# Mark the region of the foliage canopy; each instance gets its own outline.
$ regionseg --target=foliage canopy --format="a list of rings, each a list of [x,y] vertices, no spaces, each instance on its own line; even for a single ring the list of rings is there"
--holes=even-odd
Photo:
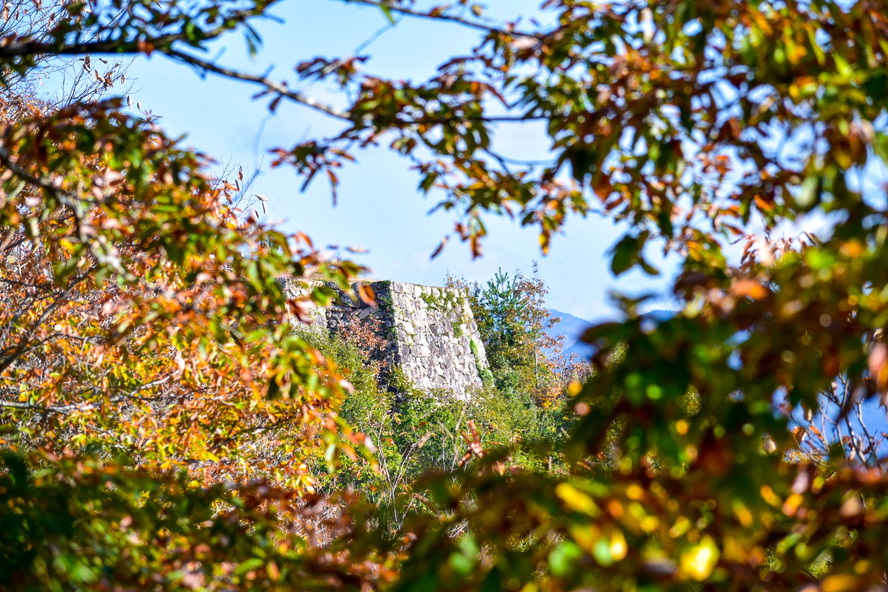
[[[351,0],[354,9],[373,8],[401,27],[415,17],[479,31],[478,45],[421,82],[392,81],[360,70],[363,56],[311,57],[295,65],[296,79],[288,83],[228,68],[201,56],[209,41],[238,30],[256,47],[254,24],[272,2],[65,2],[35,30],[7,26],[0,41],[2,200],[0,204],[0,380],[4,446],[31,457],[10,456],[0,482],[1,510],[23,526],[0,534],[10,585],[63,589],[113,585],[254,588],[297,582],[318,587],[415,589],[878,590],[885,587],[887,506],[884,453],[842,430],[814,456],[803,439],[817,437],[816,426],[798,421],[799,413],[831,414],[840,422],[854,406],[888,391],[888,265],[884,173],[888,156],[888,12],[877,2],[624,2],[606,5],[570,0],[545,1],[551,24],[493,21],[467,0],[440,7],[406,0]],[[314,468],[343,451],[357,460],[364,435],[350,431],[337,413],[344,387],[334,367],[283,321],[307,305],[282,293],[278,276],[317,276],[347,287],[356,265],[322,261],[304,234],[288,236],[237,213],[238,184],[211,181],[203,158],[177,145],[115,98],[50,107],[32,100],[18,83],[55,57],[152,54],[261,87],[272,108],[289,100],[341,121],[338,134],[278,148],[275,165],[290,165],[309,182],[320,173],[335,187],[354,150],[383,144],[413,160],[422,189],[456,217],[455,234],[480,256],[486,215],[505,215],[538,229],[543,251],[570,215],[602,214],[616,220],[625,233],[609,253],[612,271],[659,273],[647,256],[658,247],[682,260],[672,289],[683,310],[668,320],[640,317],[635,300],[623,299],[623,319],[588,329],[596,373],[571,389],[577,421],[563,452],[566,471],[507,470],[500,457],[484,456],[471,472],[429,479],[426,511],[407,517],[401,538],[348,527],[330,547],[280,557],[280,547],[241,544],[237,537],[299,539],[263,525],[293,524],[296,510],[277,513],[277,491],[306,493],[317,485]],[[516,162],[495,140],[497,127],[540,121],[550,141],[551,162]],[[154,534],[177,538],[170,555],[121,560],[145,519]],[[324,78],[338,83],[346,107],[323,104],[299,88]],[[281,487],[221,494],[218,481],[249,476],[272,478]],[[109,522],[64,518],[58,531],[44,537],[66,498]],[[822,236],[773,237],[816,218],[830,221]],[[168,487],[156,490],[144,472],[187,469],[194,484],[151,473]],[[78,556],[105,540],[114,553]],[[134,504],[125,492],[146,496],[158,506]],[[99,453],[107,464],[67,456]],[[309,298],[322,304],[330,294],[320,287]],[[9,15],[20,18],[31,5],[22,1]],[[229,513],[242,502],[257,513]]]

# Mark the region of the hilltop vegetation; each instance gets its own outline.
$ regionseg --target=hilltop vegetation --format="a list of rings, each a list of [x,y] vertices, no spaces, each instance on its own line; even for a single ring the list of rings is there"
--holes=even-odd
[[[354,388],[344,400],[340,412],[347,424],[367,437],[374,454],[371,458],[346,459],[340,468],[323,481],[325,490],[331,493],[348,487],[363,492],[396,533],[411,510],[423,510],[422,498],[429,494],[421,479],[431,471],[458,473],[474,470],[478,459],[490,454],[499,456],[502,470],[550,471],[565,469],[558,448],[573,421],[566,390],[588,372],[581,361],[568,362],[559,354],[557,341],[543,334],[540,328],[546,320],[544,304],[546,289],[540,278],[500,272],[485,287],[448,277],[448,287],[466,290],[482,336],[484,349],[491,354],[489,369],[481,368],[485,388],[476,392],[421,391],[404,374],[381,355],[387,342],[378,317],[355,318],[332,333],[314,328],[301,330],[301,335],[343,374]]]

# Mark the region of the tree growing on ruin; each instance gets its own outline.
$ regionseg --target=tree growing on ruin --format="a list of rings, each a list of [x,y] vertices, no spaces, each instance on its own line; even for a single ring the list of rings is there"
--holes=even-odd
[[[535,265],[530,277],[518,271],[513,274],[500,270],[483,286],[449,278],[448,281],[469,293],[472,308],[486,352],[494,385],[498,390],[526,393],[539,404],[550,404],[561,395],[574,372],[571,366],[582,366],[578,360],[571,360],[563,355],[563,337],[553,337],[550,331],[559,322],[544,305],[548,290]]]

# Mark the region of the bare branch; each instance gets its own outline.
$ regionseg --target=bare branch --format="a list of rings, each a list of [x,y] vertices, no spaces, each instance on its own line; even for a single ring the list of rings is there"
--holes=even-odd
[[[250,82],[260,85],[277,94],[333,117],[347,121],[352,121],[351,115],[347,112],[325,104],[300,92],[288,88],[285,82],[279,82],[264,76],[249,74],[221,66],[211,62],[174,49],[161,50],[166,55],[175,60],[186,63],[205,72],[211,72],[232,79]]]
[[[0,400],[0,408],[30,410],[34,410],[45,413],[68,414],[78,412],[100,409],[105,402],[89,403],[85,402],[79,403],[73,403],[65,405],[46,406],[33,403]],[[111,403],[117,403],[131,400],[148,401],[153,401],[157,399],[153,397],[142,397],[137,395],[139,392],[168,383],[171,377],[167,377],[150,382],[140,386],[129,393],[112,397],[107,401]]]
[[[344,0],[350,3],[371,6],[412,17],[454,23],[481,31],[514,37],[528,37],[543,40],[543,34],[498,27],[470,20],[466,18],[449,14],[436,14],[430,11],[426,12],[395,5],[390,2],[385,2],[378,0]]]

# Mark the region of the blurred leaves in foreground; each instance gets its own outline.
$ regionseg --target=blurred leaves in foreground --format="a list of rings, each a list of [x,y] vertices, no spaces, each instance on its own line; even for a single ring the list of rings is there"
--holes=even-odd
[[[349,9],[381,11],[382,23],[405,28],[415,18],[478,31],[478,45],[444,63],[429,79],[391,79],[368,72],[365,56],[304,57],[290,82],[229,68],[200,52],[228,32],[242,32],[252,53],[259,48],[254,22],[268,14],[269,2],[138,1],[4,4],[0,44],[0,228],[0,395],[5,453],[0,479],[4,586],[28,589],[234,589],[301,588],[427,590],[693,590],[880,591],[886,588],[886,479],[882,427],[868,423],[861,406],[884,413],[888,374],[884,335],[888,320],[888,216],[883,176],[888,155],[888,12],[879,2],[627,2],[599,5],[573,0],[545,1],[546,19],[497,21],[471,2],[434,6],[410,1],[351,0]],[[326,177],[335,198],[340,168],[353,165],[358,151],[381,145],[408,158],[437,207],[455,217],[454,232],[479,257],[491,214],[536,228],[544,253],[570,217],[596,213],[613,219],[623,235],[609,252],[612,272],[658,274],[653,248],[681,262],[671,290],[680,310],[664,320],[638,314],[646,298],[617,297],[622,318],[588,329],[584,339],[595,347],[590,378],[557,395],[577,417],[554,462],[511,464],[508,450],[487,450],[476,423],[466,427],[467,461],[411,481],[417,501],[395,531],[349,495],[319,500],[320,474],[341,458],[375,465],[365,434],[350,428],[338,413],[349,386],[328,359],[288,325],[332,297],[322,286],[297,297],[283,293],[280,276],[326,279],[345,289],[359,266],[324,258],[302,232],[286,236],[237,205],[242,179],[212,180],[205,159],[166,137],[152,119],[128,111],[108,87],[123,80],[112,67],[100,75],[93,66],[103,54],[152,55],[258,87],[273,112],[283,100],[326,114],[342,126],[335,134],[274,149],[274,166],[292,166],[306,181]],[[58,105],[34,99],[26,82],[67,55],[99,85]],[[551,149],[546,161],[524,161],[496,138],[500,128],[537,122]],[[328,105],[307,94],[321,80],[343,100]],[[309,521],[300,512],[330,505]]]

